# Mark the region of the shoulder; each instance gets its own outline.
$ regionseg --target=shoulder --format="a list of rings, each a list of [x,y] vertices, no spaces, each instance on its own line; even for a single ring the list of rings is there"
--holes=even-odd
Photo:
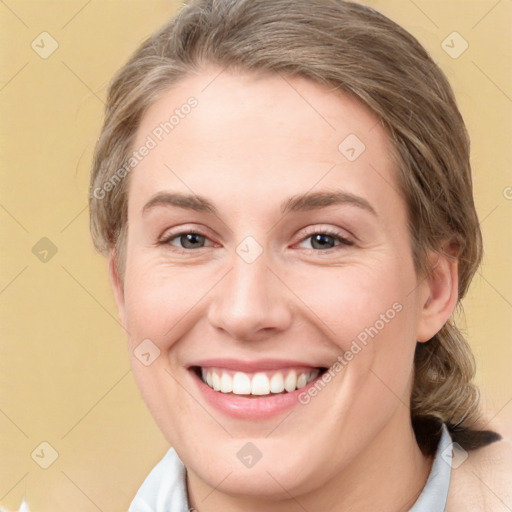
[[[456,450],[452,465],[451,478],[446,512],[465,512],[469,510],[476,512],[510,512],[512,508],[512,438],[503,436],[502,439],[479,449],[466,452]]]

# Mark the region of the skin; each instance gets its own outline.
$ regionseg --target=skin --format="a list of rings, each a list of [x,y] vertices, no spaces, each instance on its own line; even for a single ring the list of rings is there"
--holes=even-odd
[[[369,109],[349,96],[308,80],[276,75],[256,76],[207,68],[173,85],[147,110],[139,127],[134,147],[142,145],[149,133],[192,95],[199,103],[137,166],[130,174],[125,272],[121,279],[117,271],[115,251],[110,256],[110,275],[121,321],[129,333],[128,342],[134,376],[153,416],[187,468],[190,505],[200,512],[217,511],[373,510],[388,511],[409,510],[424,486],[433,462],[422,455],[413,436],[409,406],[415,343],[428,341],[449,318],[457,302],[457,262],[433,253],[431,277],[420,279],[414,270],[404,201],[399,192],[387,133]],[[186,366],[195,360],[211,357],[231,357],[246,360],[266,358],[293,359],[329,368],[364,328],[371,326],[397,301],[403,308],[311,402],[270,419],[251,421],[229,418],[206,404]],[[291,196],[312,191],[341,189],[368,200],[377,215],[348,203],[281,215],[280,204]],[[217,214],[161,205],[143,213],[144,204],[161,191],[191,193],[206,197],[218,210]],[[337,147],[351,132],[364,142],[366,149],[355,161],[349,161]],[[147,337],[160,349],[160,356],[149,366],[142,365],[132,351]],[[262,254],[250,265],[235,250],[246,236],[252,236],[262,248]],[[260,462],[246,469],[236,454],[250,440],[263,453]],[[350,246],[333,239],[328,250],[313,244],[312,234],[327,230],[353,241]],[[190,250],[182,247],[178,233],[197,232],[205,236]],[[157,244],[174,233],[171,242]]]

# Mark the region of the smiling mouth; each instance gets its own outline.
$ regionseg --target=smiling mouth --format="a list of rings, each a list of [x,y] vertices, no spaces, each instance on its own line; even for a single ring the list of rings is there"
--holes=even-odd
[[[274,371],[246,372],[237,371],[220,368],[195,366],[190,368],[205,384],[215,391],[222,393],[249,396],[265,396],[292,392],[306,386],[327,370],[327,368],[290,368]]]

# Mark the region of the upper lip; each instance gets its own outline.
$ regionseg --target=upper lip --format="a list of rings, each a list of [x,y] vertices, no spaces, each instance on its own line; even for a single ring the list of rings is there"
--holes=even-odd
[[[307,362],[296,360],[272,359],[247,360],[243,360],[231,358],[213,358],[209,359],[204,359],[195,361],[188,365],[188,368],[197,367],[210,368],[208,367],[220,368],[237,371],[250,372],[280,370],[280,369],[301,367],[310,368],[324,368],[320,365],[314,365]]]

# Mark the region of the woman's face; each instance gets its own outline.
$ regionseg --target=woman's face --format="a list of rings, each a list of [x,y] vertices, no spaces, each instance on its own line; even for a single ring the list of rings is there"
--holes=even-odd
[[[386,132],[373,113],[357,101],[308,80],[274,75],[259,77],[209,69],[174,86],[159,98],[143,116],[134,146],[140,161],[130,175],[124,288],[113,277],[121,318],[129,334],[129,347],[134,376],[157,423],[188,468],[189,475],[225,492],[276,496],[315,489],[389,441],[391,431],[408,425],[413,356],[416,342],[433,336],[422,321],[422,309],[429,292],[418,280],[413,265],[404,200],[399,193]]]

